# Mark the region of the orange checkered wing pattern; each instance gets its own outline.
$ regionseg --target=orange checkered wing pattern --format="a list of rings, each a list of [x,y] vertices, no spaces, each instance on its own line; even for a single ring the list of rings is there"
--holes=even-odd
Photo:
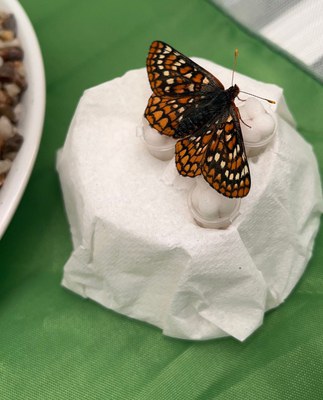
[[[250,172],[239,123],[234,109],[233,108],[220,120],[214,119],[207,128],[206,126],[192,136],[178,140],[175,147],[175,161],[178,172],[182,175],[192,177],[202,174],[207,182],[217,191],[227,197],[231,198],[244,197],[249,193],[251,182]]]
[[[178,172],[183,176],[194,177],[202,174],[211,187],[227,197],[233,198],[244,197],[249,193],[251,183],[250,172],[243,141],[239,119],[239,112],[234,103],[234,98],[239,94],[239,88],[235,85],[225,90],[221,82],[206,70],[170,46],[162,42],[157,41],[152,43],[147,60],[147,70],[152,93],[145,111],[145,116],[151,126],[161,133],[178,139],[175,148],[175,161]]]
[[[151,44],[146,64],[149,81],[153,93],[150,98],[145,112],[145,116],[151,126],[161,133],[177,138],[184,134],[177,129],[187,110],[198,108],[206,102],[207,94],[217,90],[222,91],[224,88],[221,82],[210,73],[181,53],[165,43],[156,41]],[[206,120],[202,119],[197,126],[191,127],[192,128],[184,133],[189,134],[201,127]]]

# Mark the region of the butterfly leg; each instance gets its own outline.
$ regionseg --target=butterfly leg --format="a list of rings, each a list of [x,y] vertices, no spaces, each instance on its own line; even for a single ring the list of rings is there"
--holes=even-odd
[[[237,99],[242,102],[245,102],[246,100],[247,99],[242,99],[238,97],[240,96],[237,96]]]
[[[234,104],[234,107],[239,119],[243,124],[249,128],[251,128],[251,126],[246,123],[245,122],[242,118],[238,107]],[[243,101],[247,101],[245,100],[240,100]]]

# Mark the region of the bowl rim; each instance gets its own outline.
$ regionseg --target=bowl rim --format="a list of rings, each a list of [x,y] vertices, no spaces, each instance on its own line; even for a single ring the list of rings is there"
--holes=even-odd
[[[19,132],[24,138],[24,142],[15,159],[3,185],[0,191],[0,239],[2,238],[16,210],[24,192],[30,177],[36,158],[39,148],[44,123],[46,99],[45,76],[44,66],[41,52],[38,40],[33,27],[26,13],[23,8],[17,0],[0,0],[0,10],[14,14],[17,22],[17,35],[24,52],[24,67],[26,71],[27,81],[28,87],[22,99],[23,109],[22,115],[18,125]],[[28,108],[28,112],[23,110]]]

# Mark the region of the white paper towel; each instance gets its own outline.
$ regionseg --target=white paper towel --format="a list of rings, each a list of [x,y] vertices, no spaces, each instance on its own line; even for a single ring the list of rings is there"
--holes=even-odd
[[[265,311],[278,305],[288,296],[303,272],[310,257],[322,210],[321,186],[316,161],[311,148],[292,126],[293,122],[279,87],[258,82],[236,73],[236,83],[242,89],[277,101],[278,131],[275,139],[261,156],[249,160],[252,179],[252,188],[249,195],[241,201],[241,214],[227,230],[203,229],[195,224],[187,209],[187,191],[194,180],[187,177],[187,189],[167,184],[163,179],[168,164],[151,156],[136,131],[141,122],[144,109],[151,93],[145,69],[128,71],[124,76],[86,91],[81,99],[70,127],[64,147],[58,154],[57,166],[60,177],[67,214],[71,228],[74,250],[64,268],[63,285],[84,297],[90,298],[113,310],[160,327],[164,334],[174,337],[199,340],[231,335],[240,340],[247,338],[262,322]],[[195,60],[218,77],[227,88],[230,84],[232,72],[203,59]]]

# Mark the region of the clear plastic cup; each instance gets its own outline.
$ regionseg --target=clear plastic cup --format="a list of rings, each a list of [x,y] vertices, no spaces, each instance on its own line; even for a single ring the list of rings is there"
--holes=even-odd
[[[272,130],[264,134],[258,131],[263,127],[257,128],[252,124],[256,121],[250,120],[246,120],[245,123],[250,124],[254,129],[254,133],[249,134],[248,129],[251,128],[246,127],[242,121],[240,123],[242,130],[244,138],[244,143],[246,151],[248,157],[252,157],[257,156],[263,152],[266,148],[273,140],[277,132],[277,116],[272,110],[268,108],[263,114],[259,115],[257,123],[259,124],[259,118],[261,119],[262,115],[268,121],[269,115],[273,122],[273,126]],[[249,140],[252,134],[254,134],[256,139],[259,137],[259,140]],[[265,119],[264,122],[265,125]]]
[[[167,161],[171,160],[174,156],[175,152],[175,145],[176,141],[171,137],[166,136],[161,134],[156,130],[151,127],[145,119],[143,119],[142,132],[142,136],[143,140],[147,147],[147,148],[151,155],[158,159],[163,161]]]
[[[198,183],[192,187],[188,194],[188,208],[195,222],[200,226],[204,228],[215,229],[225,229],[230,226],[233,221],[239,214],[241,200],[240,198],[234,199],[227,198],[214,190],[205,181],[205,184]],[[201,204],[201,200],[206,200],[203,206],[203,201]]]

